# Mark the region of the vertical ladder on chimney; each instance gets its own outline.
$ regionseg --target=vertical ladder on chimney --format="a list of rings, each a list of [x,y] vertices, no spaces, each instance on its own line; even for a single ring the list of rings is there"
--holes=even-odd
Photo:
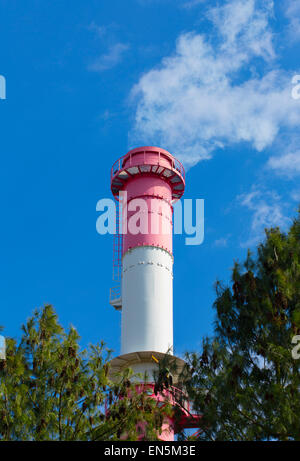
[[[114,286],[110,290],[110,304],[117,310],[121,310],[122,306],[121,293],[122,265],[122,235],[121,231],[122,221],[122,208],[118,200],[116,203],[116,232],[113,237],[113,278]]]

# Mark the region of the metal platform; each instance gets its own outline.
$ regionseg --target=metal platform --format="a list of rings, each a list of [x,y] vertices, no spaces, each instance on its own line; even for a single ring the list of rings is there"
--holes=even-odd
[[[121,290],[121,286],[120,285],[110,288],[110,297],[109,301],[110,305],[114,307],[117,311],[121,311],[122,309],[122,303]]]
[[[113,382],[114,378],[118,380],[118,374],[122,372],[126,368],[130,368],[136,364],[143,363],[151,363],[154,367],[158,369],[158,367],[155,363],[152,358],[153,354],[158,360],[162,360],[168,358],[172,364],[176,364],[176,373],[172,373],[174,382],[175,384],[178,380],[178,378],[184,367],[186,363],[182,358],[169,354],[163,353],[156,351],[138,351],[120,355],[114,358],[110,362],[109,377]]]
[[[124,185],[136,175],[151,176],[158,176],[169,183],[172,190],[172,199],[175,202],[181,198],[184,192],[185,184],[185,171],[181,162],[174,157],[167,151],[158,147],[150,146],[143,147],[134,149],[130,151],[115,162],[111,170],[111,189],[116,200],[119,200],[119,192],[124,189]]]

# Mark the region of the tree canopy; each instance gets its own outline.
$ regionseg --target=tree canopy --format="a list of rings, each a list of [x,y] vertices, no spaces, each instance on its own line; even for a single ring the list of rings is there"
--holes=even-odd
[[[153,399],[147,398],[146,390],[137,389],[130,371],[126,369],[115,384],[108,379],[109,362],[111,353],[104,344],[92,345],[86,350],[81,350],[79,346],[79,335],[72,326],[67,333],[60,324],[52,306],[48,305],[35,312],[22,328],[23,332],[20,342],[7,337],[6,360],[0,360],[0,440],[65,440],[69,441],[78,440],[118,440],[122,438],[129,440],[157,440],[163,419],[163,410],[158,407]]]
[[[292,341],[295,336],[300,334],[300,212],[298,216],[286,233],[277,228],[267,229],[265,241],[258,246],[256,255],[249,252],[244,264],[236,262],[233,267],[231,285],[225,286],[218,281],[216,285],[216,299],[214,305],[216,316],[214,337],[204,339],[201,353],[187,353],[188,375],[182,377],[196,412],[202,415],[198,440],[300,440],[300,360],[292,356],[293,345]]]
[[[229,287],[217,281],[214,307],[216,312],[214,337],[204,339],[201,352],[186,353],[187,364],[180,376],[179,384],[193,404],[193,414],[201,415],[199,432],[194,438],[201,440],[259,441],[264,440],[300,440],[300,358],[291,352],[300,333],[300,211],[287,233],[275,228],[267,230],[264,242],[259,245],[255,254],[249,252],[243,264],[235,261]],[[120,440],[157,439],[165,416],[177,414],[171,406],[160,407],[154,399],[148,397],[146,389],[138,390],[130,370],[124,370],[117,383],[109,380],[109,362],[111,353],[103,343],[80,350],[78,332],[72,327],[66,332],[60,324],[53,307],[49,305],[36,311],[22,328],[23,332],[20,342],[7,337],[6,360],[0,360],[0,440]],[[172,374],[174,365],[163,360],[159,365],[154,393],[172,392]],[[178,402],[177,408],[180,416],[183,402]]]

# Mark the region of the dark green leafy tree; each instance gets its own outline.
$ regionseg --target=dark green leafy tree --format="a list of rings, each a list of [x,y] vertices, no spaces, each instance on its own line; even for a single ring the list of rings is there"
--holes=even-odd
[[[23,333],[19,343],[12,339],[7,339],[6,361],[0,359],[0,440],[88,440],[92,441],[125,439],[130,440],[144,439],[156,441],[164,415],[153,399],[148,399],[145,390],[138,390],[129,369],[119,376],[118,383],[111,382],[108,377],[110,353],[103,344],[92,346],[87,350],[80,351],[78,332],[72,327],[67,333],[58,322],[57,316],[52,306],[47,305],[42,310],[37,310],[22,328]]]
[[[300,404],[300,361],[294,360],[291,353],[293,337],[300,333],[300,221],[299,215],[286,235],[277,228],[266,231],[266,241],[259,246],[256,258],[249,253],[243,267],[236,262],[232,274],[232,286],[224,287],[218,282],[216,286],[217,296],[215,307],[217,315],[214,338],[204,340],[202,354],[188,354],[190,374],[186,380],[187,389],[197,411],[203,415],[199,439],[208,440],[300,440],[300,422],[299,418]]]
[[[281,440],[300,440],[300,361],[292,357],[292,338],[300,333],[300,213],[286,234],[277,228],[266,230],[266,240],[258,246],[256,256],[249,254],[243,265],[235,263],[232,273],[232,282],[230,286],[224,286],[220,283],[215,284],[217,296],[214,306],[216,311],[215,332],[214,338],[204,340],[202,352],[187,354],[188,366],[183,377],[187,391],[197,413],[202,415],[198,439],[203,440]]]

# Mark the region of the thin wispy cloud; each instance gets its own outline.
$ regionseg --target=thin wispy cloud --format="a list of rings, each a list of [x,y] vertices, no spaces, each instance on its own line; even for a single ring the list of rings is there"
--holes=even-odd
[[[264,235],[265,228],[276,227],[278,226],[284,229],[292,222],[285,214],[286,208],[285,204],[280,196],[274,191],[262,190],[254,187],[251,192],[247,194],[243,194],[237,197],[239,204],[251,212],[249,235],[246,241],[241,242],[241,247],[251,247],[261,241]]]
[[[207,0],[188,0],[184,2],[181,5],[183,8],[190,9],[204,3]]]
[[[288,33],[289,37],[292,42],[300,40],[300,0],[286,0],[285,7],[285,14],[287,18],[289,21]]]
[[[228,245],[228,241],[229,237],[221,237],[220,239],[216,239],[213,244],[214,247],[221,248],[226,248]]]
[[[300,207],[300,188],[295,190],[294,189],[291,193],[291,196],[292,200],[298,203]]]
[[[88,66],[88,70],[96,72],[101,72],[106,71],[113,68],[119,64],[123,59],[125,55],[129,48],[129,44],[119,43],[115,43],[114,45],[110,46],[107,52],[94,59]]]
[[[94,22],[93,22],[88,26],[88,30],[89,30],[95,33],[97,36],[102,38],[107,32],[109,26],[99,25]]]
[[[291,177],[295,176],[300,174],[300,150],[279,156],[271,156],[268,162],[268,167],[280,174]]]
[[[163,145],[181,159],[187,167],[194,165],[199,161],[211,158],[217,150],[246,141],[256,151],[261,151],[270,146],[278,139],[280,132],[291,133],[300,125],[300,104],[291,97],[291,76],[277,65],[271,21],[273,17],[273,1],[232,0],[207,10],[207,16],[214,27],[209,36],[195,31],[182,34],[178,37],[174,54],[164,58],[159,65],[144,74],[132,89],[131,96],[136,108],[134,126],[129,135],[130,146],[138,142]]]
[[[174,3],[174,0],[136,0],[137,4],[138,4],[142,6],[151,6],[156,4],[169,3]],[[180,1],[182,0],[178,0]]]

